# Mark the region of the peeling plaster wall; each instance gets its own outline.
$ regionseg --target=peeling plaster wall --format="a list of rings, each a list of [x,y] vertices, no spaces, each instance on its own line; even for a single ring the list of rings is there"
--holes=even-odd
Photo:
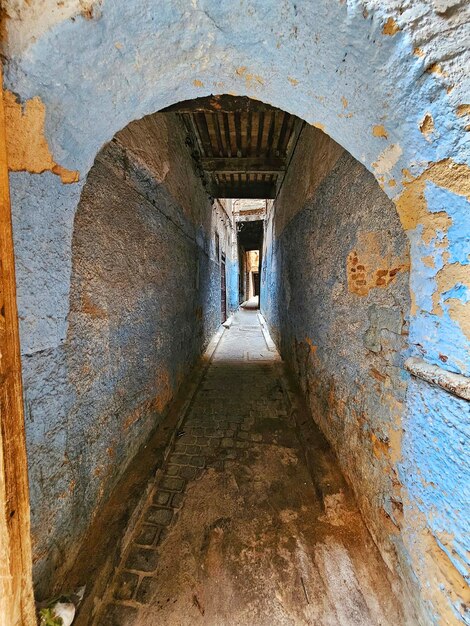
[[[74,221],[72,244],[72,270],[67,335],[57,348],[23,355],[27,416],[27,440],[30,478],[35,582],[38,595],[46,595],[74,557],[86,528],[135,454],[161,420],[174,394],[220,323],[220,264],[215,257],[214,234],[218,232],[221,244],[230,255],[231,223],[220,207],[212,206],[193,170],[193,164],[184,144],[184,132],[173,115],[157,114],[130,125],[100,152],[84,186]],[[24,213],[15,215],[15,243],[20,251],[29,232]],[[61,247],[54,230],[48,230],[44,245]],[[30,267],[31,257],[23,249],[20,267]],[[55,294],[50,288],[44,297],[53,300]]]
[[[469,608],[470,595],[469,578],[469,519],[468,510],[470,499],[470,465],[468,451],[470,436],[469,402],[450,394],[419,379],[410,379],[407,393],[407,410],[403,423],[402,456],[398,465],[404,506],[402,533],[408,556],[429,613],[429,622],[439,624],[470,624]]]
[[[319,130],[305,126],[279,196],[266,224],[263,311],[284,357],[299,380],[315,419],[329,440],[354,491],[369,528],[388,565],[400,572],[405,584],[405,597],[415,604],[418,615],[423,610],[415,595],[419,587],[425,605],[422,622],[458,623],[466,597],[464,577],[469,563],[465,550],[469,525],[465,512],[469,499],[470,469],[463,450],[468,437],[468,403],[410,377],[403,368],[404,359],[413,349],[408,340],[411,307],[409,280],[409,244],[396,209],[364,167]],[[429,256],[439,264],[440,253]],[[435,193],[434,202],[439,204],[440,193]]]
[[[263,311],[286,361],[300,382],[313,416],[335,449],[342,468],[354,489],[365,518],[390,567],[396,568],[398,564],[393,543],[401,523],[401,501],[395,464],[400,452],[401,428],[407,384],[401,370],[407,346],[409,307],[409,262],[407,242],[394,206],[364,167],[319,130],[307,126],[303,130],[280,193],[271,213],[267,228],[265,275],[265,292],[274,294]]]
[[[293,113],[324,130],[374,173],[392,199],[409,192],[429,176],[434,163],[463,164],[453,184],[453,193],[460,193],[468,177],[469,147],[465,131],[468,126],[468,84],[465,72],[469,53],[465,44],[470,6],[466,3],[438,0],[378,2],[374,0],[332,3],[328,0],[275,3],[264,0],[234,10],[233,3],[205,0],[202,4],[168,1],[156,5],[148,0],[85,2],[41,0],[36,3],[7,1],[4,14],[4,52],[8,61],[5,70],[6,83],[26,109],[30,100],[45,105],[45,134],[53,163],[83,179],[101,146],[130,121],[176,102],[210,93],[247,94]],[[67,304],[58,301],[56,314],[32,305],[31,317],[47,334],[31,331],[27,340],[39,348],[61,340],[65,332],[64,314]],[[56,186],[43,180],[35,185],[45,207],[57,204]],[[49,277],[61,284],[66,298],[70,267],[63,263],[49,271]],[[460,331],[461,304],[454,302],[456,314],[447,324],[452,333]],[[73,210],[74,202],[63,190],[63,210]],[[430,315],[429,324],[442,323],[438,310]],[[32,304],[42,296],[28,286]],[[43,275],[34,281],[40,293]],[[465,295],[460,289],[455,300],[462,302]],[[65,242],[70,235],[65,227],[62,236]]]
[[[389,197],[394,200],[410,243],[411,312],[409,334],[410,352],[451,371],[469,373],[468,278],[470,219],[468,182],[470,161],[469,122],[469,3],[458,0],[350,0],[341,3],[328,0],[259,0],[236,3],[226,0],[166,0],[38,1],[8,0],[3,4],[2,37],[6,85],[25,112],[44,110],[44,123],[28,127],[44,136],[48,149],[38,175],[32,158],[15,160],[12,175],[12,202],[16,217],[19,303],[22,320],[22,345],[25,355],[56,350],[66,338],[71,270],[71,237],[74,214],[84,180],[100,148],[131,121],[179,101],[214,93],[229,93],[252,96],[294,114],[323,130],[371,172]],[[426,535],[436,550],[427,549],[418,527],[430,528],[436,513],[428,500],[418,497],[425,484],[411,458],[406,461],[400,477],[414,495],[404,508],[411,526],[408,539],[403,532],[408,554],[419,554],[414,563],[432,622],[462,623],[464,610],[461,592],[449,604],[449,587],[463,586],[454,580],[455,563],[445,567],[430,554],[445,554],[431,532]],[[460,418],[454,417],[453,398],[441,390],[407,396],[407,423],[417,432],[432,429],[452,439],[468,412],[468,404],[462,404]],[[460,500],[437,516],[451,526],[454,518],[469,518],[467,493],[456,494],[452,482],[441,474],[440,451],[447,449],[445,437],[430,456],[420,455],[435,476],[440,491]],[[468,466],[453,446],[448,476],[467,476]],[[18,139],[15,123],[8,126],[9,152],[14,154],[16,146],[45,144]],[[444,588],[442,594],[424,583],[427,567]],[[461,540],[457,535],[447,541],[450,563]],[[402,451],[415,445],[409,428],[403,435]],[[273,256],[272,273],[281,266],[280,250]]]

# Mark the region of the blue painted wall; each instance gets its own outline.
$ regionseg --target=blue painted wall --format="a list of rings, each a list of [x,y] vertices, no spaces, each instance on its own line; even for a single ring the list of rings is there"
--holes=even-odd
[[[73,225],[71,272],[70,308],[63,317],[65,335],[57,347],[38,351],[35,344],[23,357],[27,433],[36,591],[39,597],[49,594],[54,584],[60,582],[80,546],[85,530],[142,444],[161,421],[175,393],[220,324],[220,263],[215,257],[213,234],[217,231],[224,248],[231,240],[230,222],[220,217],[203,190],[184,145],[184,133],[174,119],[161,113],[150,147],[165,154],[171,168],[163,184],[156,179],[154,164],[137,159],[133,146],[126,145],[127,134],[112,142],[100,152],[83,188]],[[74,218],[71,210],[43,222],[36,206],[23,206],[14,216],[15,238],[24,255],[30,253],[21,244],[33,230],[28,250],[41,238],[42,244],[34,250],[37,265],[54,258],[54,248],[58,259],[69,244],[56,235],[63,222]],[[54,304],[53,284],[43,291],[43,309]],[[172,146],[157,143],[169,133],[180,152],[174,155]],[[186,189],[188,206],[182,206],[175,194],[180,186]],[[149,131],[148,120],[133,125],[134,136],[144,124]],[[48,330],[61,334],[64,330],[53,323]],[[54,184],[58,179],[47,173],[43,176]]]
[[[67,336],[71,268],[72,219],[84,181],[99,149],[132,120],[179,101],[211,93],[232,93],[252,96],[293,113],[322,128],[371,171],[388,196],[395,199],[410,242],[411,274],[410,350],[452,371],[468,371],[469,356],[468,303],[468,257],[465,253],[470,229],[469,195],[468,84],[466,77],[470,52],[463,46],[468,22],[468,6],[424,1],[385,3],[371,1],[291,0],[281,3],[263,0],[252,3],[205,0],[202,6],[181,0],[112,0],[93,3],[91,13],[82,14],[79,6],[66,0],[60,6],[46,0],[20,12],[9,4],[4,51],[7,87],[23,102],[38,96],[46,108],[45,137],[57,164],[80,172],[81,183],[63,186],[52,173],[28,174],[28,163],[21,163],[12,177],[12,199],[15,216],[18,291],[25,362],[44,353],[43,371],[49,368],[48,354],[60,349]],[[454,578],[446,579],[426,542],[426,521],[434,514],[428,506],[411,499],[402,533],[409,554],[421,555],[412,565],[430,613],[438,611],[444,619],[455,619],[453,600],[448,608]],[[440,422],[452,421],[452,399],[442,393],[438,398],[430,392],[425,403],[407,402],[409,423],[420,429],[430,413]],[[265,265],[279,272],[279,249],[269,265],[269,251]],[[438,223],[442,210],[452,222],[444,226]],[[451,466],[456,474],[463,461],[455,456]],[[274,325],[278,326],[275,308],[269,304]],[[446,440],[440,446],[433,454],[445,454]],[[403,432],[403,451],[411,433]],[[53,389],[46,400],[55,407]],[[309,196],[309,190],[300,188],[297,194]],[[427,589],[427,579],[436,581]]]
[[[464,586],[448,584],[449,578],[468,580],[468,515],[470,466],[465,452],[469,439],[469,403],[427,383],[412,378],[403,368],[405,357],[415,353],[457,372],[468,365],[464,336],[452,331],[446,304],[451,298],[465,302],[467,290],[459,285],[440,296],[442,314],[433,316],[437,276],[444,265],[443,254],[466,265],[467,231],[462,209],[463,198],[433,184],[425,184],[429,210],[452,217],[444,233],[436,227],[424,237],[421,225],[406,238],[397,211],[368,172],[348,154],[337,150],[313,128],[303,133],[285,181],[266,226],[263,312],[285,360],[296,374],[315,419],[337,453],[341,465],[356,494],[365,519],[387,563],[420,589],[424,610],[405,583],[403,596],[414,604],[424,623],[437,623],[446,614],[454,621],[467,623]],[[408,249],[413,259],[425,259],[410,278],[414,304],[410,298]],[[386,286],[380,282],[392,266],[393,279]]]

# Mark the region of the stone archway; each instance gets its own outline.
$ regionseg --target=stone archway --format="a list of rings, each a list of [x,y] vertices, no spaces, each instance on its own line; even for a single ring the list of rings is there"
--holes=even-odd
[[[427,186],[439,185],[448,212],[461,214],[465,193],[467,147],[463,141],[466,108],[458,105],[457,77],[439,67],[435,54],[413,46],[413,32],[405,17],[373,7],[318,2],[314,7],[288,3],[276,9],[264,5],[234,14],[226,7],[154,9],[144,0],[131,5],[119,2],[109,6],[96,3],[82,15],[69,6],[69,13],[51,17],[52,25],[37,17],[9,22],[11,44],[10,61],[6,67],[7,85],[21,98],[22,106],[10,95],[7,102],[11,127],[24,127],[11,145],[10,170],[43,173],[34,179],[34,193],[27,175],[19,173],[11,176],[17,206],[28,203],[28,194],[41,195],[46,208],[36,207],[45,222],[60,211],[63,231],[63,249],[54,251],[56,268],[48,271],[49,288],[55,282],[61,300],[46,317],[31,285],[25,285],[30,301],[24,303],[23,344],[26,351],[40,349],[64,337],[70,264],[69,257],[70,227],[80,188],[99,148],[129,122],[176,102],[211,93],[238,93],[257,98],[296,115],[322,129],[373,172],[389,197],[395,199],[406,230],[414,238],[439,220],[440,207],[427,207]],[[417,290],[415,298],[418,309],[423,305],[428,325],[440,325],[443,309],[436,301],[435,311],[423,302],[431,295]],[[465,339],[454,312],[445,316],[461,345]],[[417,269],[426,253],[415,240],[413,264]],[[435,279],[422,267],[419,274],[426,273],[429,290],[435,291]],[[438,32],[446,17],[435,14],[433,28]],[[33,42],[23,29],[39,29]],[[35,156],[27,153],[35,134]],[[36,274],[36,287],[45,282]]]
[[[444,31],[452,27],[457,35],[465,25],[465,12],[445,3],[434,9],[424,2],[411,9],[399,3],[392,9],[373,2],[346,4],[288,2],[275,7],[263,2],[234,11],[232,4],[205,2],[188,8],[184,2],[157,7],[142,0],[132,3],[91,3],[83,11],[73,2],[47,14],[48,2],[40,4],[40,12],[10,13],[6,58],[7,116],[18,289],[23,354],[27,356],[61,345],[67,330],[73,217],[84,181],[100,147],[129,122],[176,102],[214,93],[233,93],[257,98],[293,113],[322,129],[369,169],[395,204],[411,244],[412,316],[410,322],[410,346],[413,353],[451,372],[468,375],[468,260],[463,233],[468,232],[468,149],[464,133],[468,105],[462,100],[460,67],[465,67],[465,53],[443,47]],[[410,516],[420,520],[410,529],[409,546],[422,542],[423,532],[432,542],[416,552],[414,567],[425,571],[429,564],[424,554],[434,551],[440,568],[459,568],[463,533],[462,521],[452,522],[444,503],[454,472],[446,469],[439,442],[450,436],[451,467],[459,468],[461,444],[452,435],[466,405],[438,388],[429,393],[416,380],[410,385],[407,435],[402,444],[403,469],[411,499],[407,505]],[[419,458],[423,475],[437,471],[441,479],[434,494],[409,470]],[[450,428],[438,428],[438,442],[422,444],[429,413],[438,424],[449,421]],[[458,496],[451,506],[463,511],[464,502]],[[451,528],[452,538],[443,540],[442,530]],[[38,256],[46,239],[50,245]],[[442,63],[438,54],[446,49]]]

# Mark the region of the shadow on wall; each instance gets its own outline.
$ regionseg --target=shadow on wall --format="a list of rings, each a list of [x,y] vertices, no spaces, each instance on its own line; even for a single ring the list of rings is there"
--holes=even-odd
[[[407,346],[410,303],[408,244],[393,203],[386,197],[371,174],[345,151],[319,130],[307,126],[303,133],[267,227],[265,279],[271,296],[266,304],[265,317],[276,322],[273,328],[283,356],[300,381],[313,415],[335,450],[343,470],[354,490],[373,535],[390,567],[396,570],[399,556],[404,558],[404,548],[400,541],[401,554],[397,555],[396,540],[402,521],[400,487],[396,464],[398,458],[407,383],[402,371]]]
[[[460,573],[464,556],[465,517],[462,497],[465,487],[460,455],[449,458],[444,445],[441,449],[421,425],[422,420],[409,414],[409,405],[416,409],[415,416],[432,416],[432,432],[452,448],[456,443],[458,418],[454,404],[465,404],[442,390],[422,389],[423,384],[410,379],[403,365],[413,346],[409,345],[410,298],[409,279],[409,243],[393,203],[387,198],[372,175],[346,151],[319,130],[305,126],[277,201],[267,220],[263,270],[264,292],[263,311],[284,357],[301,384],[314,418],[335,450],[343,470],[355,492],[366,522],[389,567],[402,573],[410,598],[420,612],[418,594],[411,590],[417,578],[425,599],[431,598],[441,615],[465,612],[465,582]],[[445,527],[416,512],[414,497],[419,484],[419,499],[442,519],[447,518]],[[444,528],[455,528],[453,564],[438,546],[448,544]],[[453,463],[452,475],[461,488],[447,493],[448,463]],[[458,585],[443,581],[443,561]],[[425,489],[417,475],[421,472],[429,478]],[[447,492],[446,505],[438,493]],[[434,395],[441,396],[439,409],[435,401]],[[421,388],[420,396],[415,393],[416,384]],[[423,623],[429,623],[429,616],[422,616]]]
[[[212,205],[193,169],[193,163],[184,145],[185,133],[175,115],[157,114],[133,123],[101,150],[84,186],[75,219],[72,246],[72,275],[67,337],[59,348],[24,358],[24,373],[28,414],[27,425],[34,547],[36,593],[40,597],[50,593],[73,561],[87,527],[138,450],[159,423],[175,393],[220,324],[220,268],[213,249],[213,233],[217,230],[226,250],[230,252],[230,223],[219,216],[220,208]]]

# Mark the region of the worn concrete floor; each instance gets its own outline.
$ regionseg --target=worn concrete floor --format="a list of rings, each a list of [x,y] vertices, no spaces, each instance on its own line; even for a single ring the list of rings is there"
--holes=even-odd
[[[288,389],[279,355],[267,347],[255,310],[238,311],[231,329],[225,331],[193,401],[162,479],[155,485],[139,522],[132,529],[132,542],[112,585],[102,612],[95,622],[101,626],[180,626],[201,624],[212,626],[312,625],[317,626],[401,625],[406,623],[398,598],[398,585],[385,566],[362,521],[347,487],[339,479],[337,466],[311,473],[306,462],[302,436],[291,415]]]

